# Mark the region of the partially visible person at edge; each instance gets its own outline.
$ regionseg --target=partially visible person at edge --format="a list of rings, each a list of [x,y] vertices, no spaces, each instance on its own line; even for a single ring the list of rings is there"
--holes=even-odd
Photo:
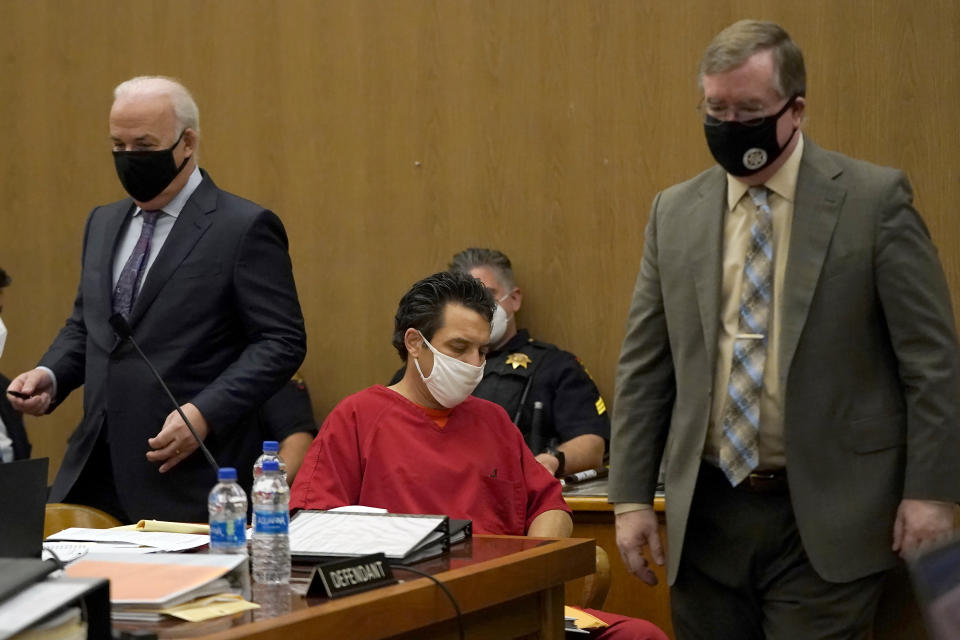
[[[572,522],[558,481],[535,459],[501,406],[470,395],[482,377],[495,303],[482,283],[469,275],[442,272],[419,281],[402,297],[395,319],[394,346],[407,363],[404,378],[389,387],[377,385],[345,398],[328,416],[309,451],[291,492],[291,509],[326,509],[347,505],[365,505],[399,513],[440,513],[472,520],[475,533],[565,537],[572,532]],[[652,623],[592,610],[588,612],[611,625],[590,635],[594,638],[666,639]]]
[[[15,409],[38,416],[54,410],[76,388],[84,386],[84,418],[72,435],[49,496],[50,501],[79,503],[101,508],[126,523],[146,518],[196,522],[207,520],[206,497],[216,478],[187,426],[130,343],[116,335],[110,318],[125,317],[137,342],[159,371],[219,466],[236,466],[242,486],[250,490],[253,463],[262,448],[256,409],[288,380],[305,357],[306,338],[283,225],[274,213],[218,188],[197,163],[200,136],[198,108],[186,87],[165,77],[137,77],[117,85],[108,119],[116,174],[130,197],[92,210],[85,227],[80,281],[72,313],[37,368],[18,375],[8,388],[29,398],[8,396]]]
[[[803,54],[780,25],[747,19],[722,30],[707,47],[700,64],[703,128],[717,166],[655,196],[618,367],[612,432],[609,500],[615,504],[618,544],[625,563],[641,579],[656,582],[643,552],[662,564],[664,555],[652,503],[662,456],[665,462],[668,576],[672,614],[677,639],[868,638],[884,578],[897,561],[950,535],[960,491],[960,372],[952,308],[944,274],[928,231],[913,205],[910,185],[903,173],[821,149],[801,131],[807,100]]]
[[[5,394],[0,399],[0,463],[29,458],[32,447],[28,439],[21,413],[13,407]],[[7,341],[8,330],[2,319],[5,297],[5,290],[12,283],[12,279],[4,269],[0,268],[0,359]],[[0,388],[6,389],[10,382],[6,377],[0,374]]]

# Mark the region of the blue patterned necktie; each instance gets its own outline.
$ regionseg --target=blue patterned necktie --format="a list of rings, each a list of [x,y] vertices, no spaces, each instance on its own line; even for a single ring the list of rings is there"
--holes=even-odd
[[[114,313],[120,313],[129,316],[143,277],[152,238],[160,211],[142,211],[142,228],[135,247],[124,265],[114,291],[112,308]]]
[[[740,300],[738,333],[734,340],[731,372],[728,386],[727,403],[722,420],[722,438],[719,454],[721,468],[733,486],[740,484],[759,463],[758,440],[760,405],[768,339],[768,322],[772,298],[773,280],[773,236],[772,213],[767,201],[768,191],[765,186],[750,187],[749,193],[757,208],[744,261],[744,272]]]

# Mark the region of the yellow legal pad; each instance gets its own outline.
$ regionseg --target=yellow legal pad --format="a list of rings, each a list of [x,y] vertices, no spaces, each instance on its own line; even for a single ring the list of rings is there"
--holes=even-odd
[[[113,529],[130,530],[149,532],[181,533],[190,534],[209,534],[209,525],[205,524],[199,524],[175,522],[151,520],[140,520],[139,523],[115,527]]]

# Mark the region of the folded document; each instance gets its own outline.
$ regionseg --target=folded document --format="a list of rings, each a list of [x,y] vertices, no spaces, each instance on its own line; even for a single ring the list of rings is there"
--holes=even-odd
[[[115,618],[140,619],[157,619],[165,609],[201,597],[240,589],[241,575],[246,568],[247,557],[243,555],[193,554],[155,554],[133,558],[119,554],[89,554],[65,568],[66,575],[72,577],[96,577],[109,579],[112,613]]]
[[[151,532],[120,529],[97,529],[72,527],[46,537],[48,541],[95,542],[116,544],[123,543],[134,546],[151,547],[164,551],[171,552],[185,551],[198,548],[209,543],[209,535],[181,533]]]

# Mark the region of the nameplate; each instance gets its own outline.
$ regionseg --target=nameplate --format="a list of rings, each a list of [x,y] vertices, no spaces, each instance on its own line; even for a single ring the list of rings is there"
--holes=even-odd
[[[325,596],[329,598],[336,598],[397,583],[384,553],[377,553],[325,562],[316,566],[307,591],[308,596]]]

